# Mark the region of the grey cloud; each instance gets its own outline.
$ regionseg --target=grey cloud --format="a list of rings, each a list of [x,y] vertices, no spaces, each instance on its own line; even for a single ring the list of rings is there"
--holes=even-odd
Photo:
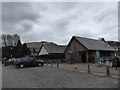
[[[32,25],[30,24],[24,24],[21,26],[23,26],[25,30],[31,30],[32,29]]]
[[[120,2],[118,2],[118,39],[120,42]]]
[[[61,8],[61,10],[67,11],[73,9],[75,7],[77,7],[75,6],[79,3],[75,2],[71,3],[72,2],[65,2],[61,3],[56,3],[57,6]]]
[[[36,41],[42,41],[44,40],[51,41],[55,42],[59,44],[67,44],[71,37],[74,35],[82,36],[83,37],[96,38],[100,36],[105,36],[105,38],[113,40],[117,40],[116,36],[115,36],[117,32],[117,27],[116,29],[117,21],[116,23],[117,18],[115,17],[117,13],[116,12],[116,7],[112,7],[116,4],[110,3],[63,3],[27,3],[23,2],[25,3],[3,3],[3,23],[2,23],[4,27],[3,26],[4,33],[16,33],[20,35],[22,39],[23,42]],[[114,35],[111,34],[115,33],[114,34]],[[106,24],[107,21],[107,26]]]
[[[19,24],[25,29],[23,30],[30,31],[33,29],[33,25],[36,24],[32,21],[28,20],[24,20]]]
[[[2,33],[2,3],[0,1],[0,36]]]
[[[24,32],[20,34],[19,34],[21,38],[22,42],[32,42],[36,41],[36,36],[32,34],[34,33],[32,32],[26,32],[28,33]],[[24,34],[23,35],[23,33],[24,33]]]
[[[29,23],[28,25],[27,23],[21,24],[21,22],[28,20],[30,22],[37,22],[37,20],[40,16],[34,9],[33,7],[32,9],[29,3],[19,2],[20,3],[16,2],[12,3],[13,2],[6,2],[2,3],[2,22],[3,20],[2,24],[3,28],[3,32],[7,32],[14,33],[15,29],[15,26],[17,29],[15,30],[18,30],[19,31],[15,31],[18,32],[22,30],[19,30],[20,29],[16,27],[16,26],[20,26],[23,27],[24,31],[28,31],[28,29],[32,29],[32,25]]]
[[[68,28],[69,25],[73,20],[74,19],[76,18],[73,16],[72,17],[70,16],[67,17],[54,21],[56,22],[52,23],[54,24],[50,26],[52,26],[52,30],[56,31],[60,33],[64,32],[64,33],[69,30],[69,26]]]
[[[39,17],[38,13],[32,8],[31,7],[29,3],[19,2],[20,3],[16,2],[12,3],[13,2],[3,2],[2,5],[2,12],[3,10],[2,14],[3,24],[5,22],[9,23],[9,22],[13,23],[11,22],[15,23],[22,20],[26,19],[31,20],[33,21],[38,19]]]
[[[111,18],[108,19],[107,20],[111,20],[112,17],[115,17],[117,15],[116,11],[112,10],[112,11],[108,9],[109,10],[105,10],[96,15],[96,17],[94,18],[97,22],[101,23],[105,21],[106,21],[106,18],[109,17]],[[109,12],[106,12],[107,11]]]

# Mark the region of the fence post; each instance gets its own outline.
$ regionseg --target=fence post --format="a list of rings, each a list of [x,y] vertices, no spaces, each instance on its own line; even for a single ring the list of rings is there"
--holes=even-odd
[[[59,66],[59,64],[57,60],[57,69]]]
[[[88,63],[88,73],[90,73],[90,65]]]
[[[46,65],[48,66],[48,61],[46,61]]]
[[[107,76],[110,76],[109,66],[106,66],[106,72]]]

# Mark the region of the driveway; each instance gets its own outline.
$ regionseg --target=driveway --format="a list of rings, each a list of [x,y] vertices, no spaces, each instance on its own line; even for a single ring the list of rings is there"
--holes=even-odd
[[[118,88],[118,79],[109,77],[98,76],[89,74],[82,73],[68,70],[57,68],[47,66],[39,67],[32,67],[28,68],[18,69],[12,66],[3,66],[2,71],[3,71],[2,76],[3,76],[2,79],[3,88]]]

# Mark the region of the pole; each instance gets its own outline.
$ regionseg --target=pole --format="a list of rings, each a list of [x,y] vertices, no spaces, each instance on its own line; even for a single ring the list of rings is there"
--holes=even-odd
[[[59,64],[57,60],[57,69],[59,66]]]
[[[88,51],[86,51],[86,55],[87,63],[89,63],[88,56]]]
[[[46,63],[46,66],[48,66],[48,60],[44,59]]]
[[[88,65],[88,73],[90,73],[90,67],[88,57],[88,51],[86,51],[86,57]]]
[[[88,63],[88,73],[90,73],[90,65]]]
[[[53,59],[51,62],[51,67],[53,67]]]
[[[70,63],[72,63],[72,58],[71,54],[69,54],[70,56]]]
[[[110,76],[109,66],[106,65],[106,70],[107,76]]]

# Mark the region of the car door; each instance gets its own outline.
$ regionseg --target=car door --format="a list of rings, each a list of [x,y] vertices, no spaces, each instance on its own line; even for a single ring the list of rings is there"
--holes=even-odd
[[[37,64],[36,59],[33,58],[32,62],[33,66],[37,66]]]
[[[33,58],[29,58],[29,66],[33,66]]]
[[[30,62],[29,58],[24,58],[24,62],[25,66],[30,66]]]

